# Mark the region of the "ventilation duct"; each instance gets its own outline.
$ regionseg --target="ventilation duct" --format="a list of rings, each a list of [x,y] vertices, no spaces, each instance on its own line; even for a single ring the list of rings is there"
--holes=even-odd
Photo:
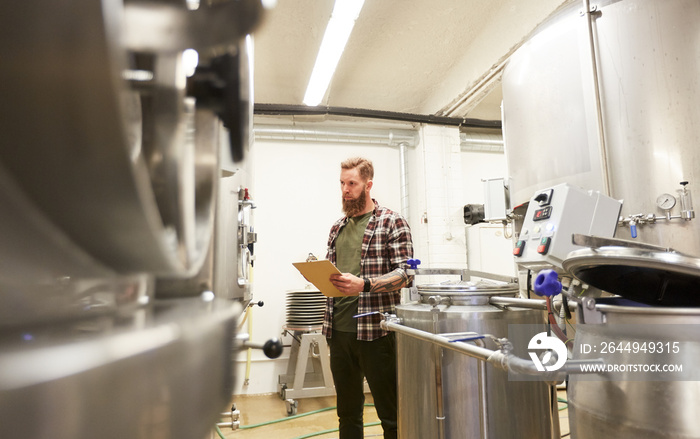
[[[261,124],[254,127],[255,138],[259,140],[271,140],[294,141],[340,143],[356,143],[395,146],[402,144],[409,146],[416,146],[418,137],[418,131],[409,129],[392,129],[364,128],[329,126],[315,126],[311,127],[298,125],[277,125]]]
[[[496,134],[488,133],[460,132],[460,142],[461,150],[465,152],[483,152],[504,153],[504,144],[503,137],[501,133]]]

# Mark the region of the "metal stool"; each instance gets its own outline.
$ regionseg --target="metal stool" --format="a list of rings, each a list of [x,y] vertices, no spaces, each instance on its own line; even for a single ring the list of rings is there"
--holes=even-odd
[[[329,349],[324,335],[320,333],[321,327],[292,328],[287,325],[283,327],[285,332],[291,334],[294,339],[292,345],[286,374],[279,376],[279,389],[280,397],[285,400],[288,415],[296,414],[298,402],[296,399],[301,398],[330,396],[335,394],[335,389],[330,367]]]

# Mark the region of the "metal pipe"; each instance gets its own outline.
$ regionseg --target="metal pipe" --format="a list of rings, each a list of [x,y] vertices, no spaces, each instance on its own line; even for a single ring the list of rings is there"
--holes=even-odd
[[[598,373],[593,371],[583,371],[581,365],[604,365],[605,363],[602,359],[582,360],[568,360],[558,371],[547,372],[539,371],[534,363],[530,360],[524,359],[500,350],[496,351],[460,342],[453,342],[444,336],[408,327],[396,322],[384,319],[380,324],[381,328],[390,331],[409,336],[468,356],[491,364],[499,368],[516,374],[531,375],[536,375],[547,381],[559,381],[565,378],[566,373]]]
[[[485,74],[472,86],[465,92],[446,107],[440,110],[438,114],[449,116],[453,114],[470,101],[478,99],[477,103],[481,101],[500,81],[500,77],[508,59],[508,54],[503,58]],[[476,104],[472,104],[467,109],[473,109]],[[468,112],[463,109],[464,113]]]
[[[433,115],[416,114],[355,108],[318,106],[314,107],[303,105],[269,104],[264,104],[256,103],[254,106],[254,115],[261,115],[283,116],[306,115],[328,115],[354,117],[379,119],[426,124],[434,124],[446,126],[452,126],[501,129],[502,125],[500,120],[495,120],[491,121],[467,118],[452,117]]]
[[[407,141],[399,143],[400,179],[401,207],[401,215],[408,220],[409,216],[409,206],[408,183],[407,156],[406,151],[408,145]]]
[[[420,330],[408,327],[401,324],[384,320],[380,324],[383,329],[405,335],[440,346],[447,349],[458,352],[485,362],[496,351],[460,342],[452,342],[447,338],[440,335],[433,334]]]
[[[399,149],[400,181],[401,205],[401,214],[410,224],[410,208],[408,188],[408,161],[406,151],[408,146],[407,142],[403,141],[399,143]],[[402,302],[410,302],[410,289],[404,288],[402,291]]]
[[[487,394],[487,384],[485,363],[479,361],[477,367],[478,382],[479,402],[479,416],[481,427],[482,439],[488,439],[489,435],[488,432],[489,428],[488,423]]]
[[[504,145],[504,140],[499,140],[484,138],[475,138],[469,137],[463,132],[460,137],[460,145],[483,145],[496,146],[503,147]]]
[[[546,310],[546,304],[545,300],[504,297],[495,296],[490,298],[489,303],[502,306],[510,306],[524,308],[537,309]],[[578,307],[578,303],[571,301],[568,304],[570,310],[575,311]],[[561,307],[561,303],[558,303],[559,307]]]
[[[525,308],[537,309],[546,310],[546,304],[544,300],[534,299],[515,298],[509,297],[500,297],[496,296],[489,299],[489,303],[494,305],[507,306],[511,306]]]
[[[443,393],[442,370],[442,349],[436,345],[432,345],[433,350],[435,369],[436,395],[436,412],[437,428],[438,432],[437,439],[445,439],[445,423],[444,406]],[[436,334],[439,330],[438,326],[439,320],[438,311],[434,308],[432,313],[433,321],[433,330]]]
[[[460,146],[462,151],[475,152],[485,152],[504,153],[504,141],[501,133],[486,133],[460,132]]]
[[[496,274],[494,273],[490,273],[474,270],[467,270],[467,274],[469,277],[473,276],[478,277],[509,283],[518,283],[518,278],[510,276]]]
[[[362,143],[382,145],[397,145],[404,143],[408,146],[416,146],[418,134],[416,130],[404,129],[376,129],[313,125],[313,127],[297,125],[267,124],[257,124],[253,127],[256,139],[288,140],[297,141],[316,141],[340,143],[345,142]]]
[[[234,430],[238,430],[240,427],[240,421],[231,421],[227,422],[220,422],[215,425],[220,428],[223,427],[228,427]]]
[[[602,173],[605,195],[611,196],[611,190],[608,172],[609,167],[607,159],[607,150],[604,129],[601,94],[598,73],[595,44],[593,30],[593,12],[596,11],[591,9],[589,0],[583,0],[584,13],[586,18],[592,71],[592,76],[594,88],[598,131],[600,160],[601,160]]]
[[[603,359],[580,360],[568,360],[558,371],[548,372],[538,371],[534,363],[530,360],[520,358],[514,355],[505,353],[501,351],[494,351],[494,354],[489,358],[487,362],[515,374],[530,375],[537,375],[548,381],[560,381],[564,379],[566,374],[579,374],[598,373],[597,371],[587,370],[593,368],[582,369],[582,366],[602,365],[606,364]]]

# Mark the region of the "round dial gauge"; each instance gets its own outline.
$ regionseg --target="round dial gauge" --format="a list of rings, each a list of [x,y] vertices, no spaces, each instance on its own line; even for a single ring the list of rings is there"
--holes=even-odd
[[[666,193],[664,193],[657,198],[656,203],[658,207],[664,210],[668,210],[672,209],[675,205],[676,204],[676,200],[674,196]]]

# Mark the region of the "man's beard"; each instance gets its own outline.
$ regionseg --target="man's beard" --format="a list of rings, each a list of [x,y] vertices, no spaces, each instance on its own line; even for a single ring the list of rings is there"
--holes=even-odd
[[[353,217],[363,212],[366,206],[366,193],[363,189],[360,195],[355,199],[348,199],[342,198],[343,210],[348,217]]]

